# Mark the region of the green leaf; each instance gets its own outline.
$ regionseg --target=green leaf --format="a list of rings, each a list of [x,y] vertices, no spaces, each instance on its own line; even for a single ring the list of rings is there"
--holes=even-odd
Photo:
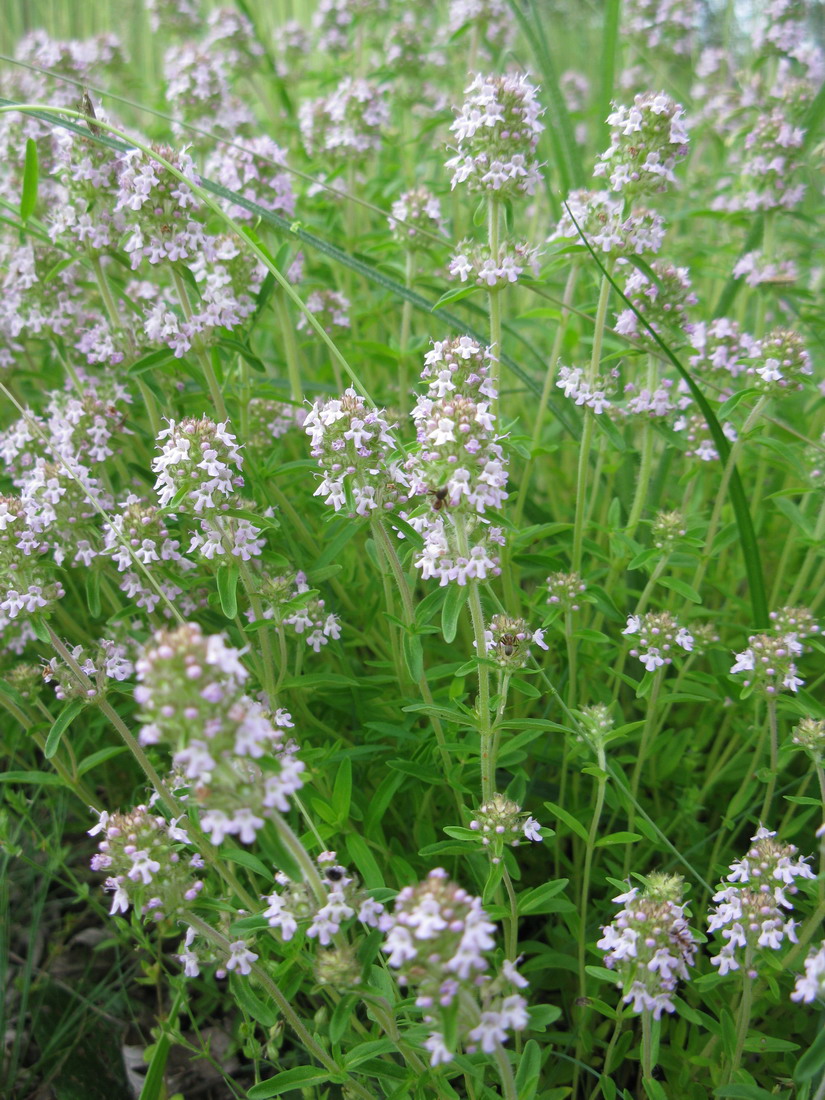
[[[267,1100],[271,1097],[279,1096],[288,1091],[296,1090],[329,1083],[330,1079],[330,1074],[328,1070],[309,1066],[298,1066],[283,1072],[270,1079],[253,1086],[247,1092],[248,1100]]]
[[[351,833],[346,836],[346,847],[350,857],[358,870],[366,888],[373,889],[386,886],[382,873],[366,841],[359,834]]]
[[[517,898],[517,911],[520,916],[551,911],[543,908],[552,898],[563,892],[569,880],[565,879],[560,879],[547,882],[538,887],[524,891]]]
[[[681,580],[674,578],[660,578],[659,582],[661,586],[670,590],[674,591],[692,603],[701,604],[702,598],[700,594],[688,584]]]
[[[521,1053],[515,1080],[516,1086],[516,1094],[520,1100],[533,1100],[538,1086],[541,1067],[541,1052],[538,1043],[531,1039],[525,1045]]]
[[[668,1096],[660,1082],[652,1078],[645,1077],[643,1080],[643,1086],[646,1094],[649,1100],[668,1100]]]
[[[22,189],[20,205],[20,217],[22,222],[26,223],[36,209],[39,173],[38,150],[34,139],[28,137],[25,148],[25,158]]]
[[[217,588],[222,611],[228,619],[234,619],[237,613],[237,587],[239,576],[239,566],[234,563],[229,565],[221,565],[218,569],[216,575]]]
[[[72,699],[63,709],[53,724],[47,737],[44,752],[45,759],[51,759],[57,751],[61,738],[68,727],[74,719],[86,705],[86,699]]]
[[[800,1057],[793,1075],[793,1079],[796,1084],[802,1084],[810,1081],[825,1068],[825,1029],[821,1029],[808,1050]]]
[[[469,586],[448,585],[448,591],[442,609],[442,631],[445,642],[449,644],[455,640],[460,613],[469,596]]]
[[[229,861],[244,867],[260,876],[268,882],[272,881],[274,876],[271,869],[267,867],[259,857],[243,849],[222,849],[222,856]]]
[[[85,579],[86,599],[89,612],[92,618],[99,618],[101,614],[101,604],[100,591],[101,575],[96,569],[87,569]]]
[[[406,666],[412,680],[417,683],[423,678],[423,649],[420,636],[406,631],[402,636],[402,649]]]
[[[339,823],[347,822],[350,808],[352,789],[352,760],[346,756],[339,765],[335,780],[332,797],[332,805]]]
[[[60,776],[53,773],[48,773],[37,771],[2,771],[0,774],[0,783],[31,783],[40,786],[64,786],[64,781]]]
[[[595,847],[602,847],[617,844],[634,843],[642,839],[642,835],[631,832],[624,832],[620,831],[606,836],[600,837],[595,843]]]
[[[334,1044],[338,1044],[345,1034],[354,1015],[354,1008],[358,999],[357,994],[345,994],[336,1006],[330,1019],[329,1028],[329,1039]]]
[[[127,752],[128,748],[124,745],[118,746],[111,746],[99,750],[82,760],[77,767],[77,772],[78,776],[82,776],[102,763],[108,760]]]
[[[789,1092],[778,1093],[769,1091],[754,1084],[738,1083],[717,1088],[713,1093],[714,1097],[720,1100],[779,1100],[790,1096]]]
[[[566,810],[554,803],[545,801],[544,805],[547,810],[561,821],[568,826],[569,829],[586,842],[588,838],[588,834],[585,826],[581,823]]]
[[[127,370],[127,376],[134,377],[142,374],[156,367],[175,361],[175,356],[171,350],[164,348],[149,353],[136,360]]]

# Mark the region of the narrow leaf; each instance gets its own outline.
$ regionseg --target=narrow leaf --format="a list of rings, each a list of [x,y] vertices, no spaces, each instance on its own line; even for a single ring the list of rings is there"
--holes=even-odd
[[[35,139],[28,138],[26,142],[24,170],[20,208],[20,216],[23,223],[27,222],[36,208],[39,173],[38,153]]]
[[[45,744],[44,754],[47,759],[51,759],[57,751],[62,735],[74,719],[78,715],[85,705],[85,699],[74,699],[67,704],[58,716],[51,728]]]
[[[222,565],[217,570],[216,579],[219,598],[222,610],[225,616],[230,619],[234,619],[237,613],[237,587],[239,576],[239,570],[236,564]]]
[[[455,640],[460,613],[469,596],[469,586],[450,585],[442,609],[442,631],[445,642],[451,643]]]

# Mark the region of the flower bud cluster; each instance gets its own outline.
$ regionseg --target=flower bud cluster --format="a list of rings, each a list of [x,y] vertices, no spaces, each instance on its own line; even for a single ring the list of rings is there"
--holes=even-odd
[[[622,11],[622,33],[643,56],[654,56],[658,59],[690,56],[693,33],[697,26],[698,16],[696,0],[629,0]]]
[[[798,977],[793,991],[790,996],[791,1000],[797,1002],[811,1003],[815,1000],[825,1002],[825,939],[817,949],[816,945],[810,949],[804,963],[805,974]]]
[[[192,844],[189,837],[175,820],[168,822],[162,817],[152,814],[147,806],[139,805],[126,814],[100,811],[98,823],[89,830],[89,835],[102,835],[97,852],[90,863],[93,871],[108,873],[104,888],[114,893],[110,913],[126,913],[131,905],[140,916],[157,921],[174,916],[197,898],[205,883],[196,874],[204,865],[199,854],[188,855],[183,846]]]
[[[61,584],[51,579],[48,568],[41,560],[41,554],[45,548],[27,523],[24,506],[19,498],[11,496],[0,496],[0,611],[9,619],[14,619],[23,611],[31,614],[46,608],[65,594]]]
[[[753,251],[745,254],[738,260],[733,269],[733,278],[739,279],[744,277],[747,285],[753,287],[763,284],[784,285],[795,283],[800,278],[796,263],[792,260],[768,260],[760,251]]]
[[[795,632],[787,632],[778,636],[766,634],[753,635],[749,637],[749,647],[742,652],[735,654],[736,660],[729,672],[733,675],[745,673],[743,681],[745,688],[758,691],[768,696],[773,696],[786,689],[795,693],[805,683],[797,674],[795,659],[803,654],[804,648]]]
[[[428,384],[427,397],[433,400],[440,400],[454,393],[476,394],[492,400],[496,398],[496,391],[490,376],[493,359],[491,349],[484,348],[469,336],[462,336],[451,340],[434,341],[432,349],[425,354],[425,365],[419,377]]]
[[[447,231],[442,214],[440,200],[426,187],[418,187],[412,190],[404,192],[392,205],[388,220],[393,239],[407,251],[415,251],[431,247],[433,237],[444,237]]]
[[[689,342],[695,352],[689,359],[690,368],[721,387],[730,387],[730,381],[748,373],[748,361],[757,356],[759,344],[755,338],[742,330],[739,324],[726,318],[718,318],[710,322],[698,322],[690,327]]]
[[[495,258],[488,244],[477,244],[468,239],[458,243],[456,251],[449,262],[448,269],[450,277],[464,283],[468,281],[490,289],[500,288],[516,282],[528,270],[536,278],[539,273],[539,250],[531,247],[527,241],[505,241],[499,247]]]
[[[101,555],[112,557],[121,575],[118,587],[137,605],[151,614],[162,599],[160,592],[148,583],[140,565],[154,569],[156,564],[171,563],[177,571],[188,571],[196,566],[181,555],[179,540],[171,537],[161,509],[131,492],[120,506],[124,510],[111,516],[103,525],[104,542]],[[179,587],[163,577],[158,577],[158,585],[170,600],[174,600],[182,591]]]
[[[488,627],[485,631],[486,655],[492,658],[499,667],[509,673],[524,667],[530,659],[530,642],[535,644],[545,651],[548,647],[544,640],[544,631],[540,629],[531,632],[525,620],[501,614],[492,616]]]
[[[579,729],[578,738],[598,754],[602,752],[609,736],[613,729],[615,724],[609,708],[604,704],[593,704],[583,708],[579,713]]]
[[[301,925],[306,924],[306,937],[317,939],[321,946],[328,947],[345,922],[355,917],[368,927],[377,927],[384,907],[367,894],[354,875],[350,874],[347,868],[337,863],[335,851],[324,851],[316,858],[323,889],[316,893],[307,882],[294,883],[282,872],[277,872],[275,878],[280,888],[263,899],[268,905],[263,914],[270,927],[278,929],[285,943],[291,940]]]
[[[618,370],[614,369],[608,373],[591,376],[583,368],[561,365],[555,385],[563,391],[565,397],[574,401],[576,405],[583,406],[592,410],[594,414],[599,415],[613,411]]]
[[[629,214],[624,213],[624,199],[607,191],[576,190],[568,196],[565,209],[554,231],[547,239],[548,243],[566,240],[580,241],[579,229],[593,249],[608,256],[617,257],[659,252],[664,239],[664,220],[660,214],[638,206]]]
[[[694,638],[687,629],[680,626],[673,616],[666,612],[653,612],[640,615],[630,615],[622,635],[638,635],[638,641],[630,651],[631,656],[637,657],[649,672],[672,663],[674,646],[679,646],[685,653],[693,650]]]
[[[262,581],[260,593],[262,599],[267,605],[264,610],[263,617],[289,627],[298,638],[303,637],[307,645],[317,653],[332,640],[338,640],[342,634],[339,615],[326,611],[325,603],[309,585],[305,573],[299,571],[293,574],[275,577],[265,576]]]
[[[307,415],[307,409],[301,406],[265,398],[252,398],[249,403],[247,437],[252,447],[266,449],[271,447],[272,440],[280,438],[292,430],[302,428]]]
[[[652,279],[637,267],[632,268],[625,282],[624,293],[638,312],[658,335],[672,330],[685,330],[687,322],[686,307],[695,305],[698,299],[691,289],[691,282],[687,268],[679,268],[661,261],[654,261],[651,267],[656,279]],[[615,332],[653,347],[654,343],[633,309],[625,309],[616,316]]]
[[[536,95],[537,90],[524,74],[488,75],[477,74],[465,91],[466,98],[460,112],[450,128],[458,143],[455,156],[447,161],[445,167],[453,173],[450,187],[466,183],[471,190],[485,192],[503,199],[523,194],[532,195],[541,179],[536,153],[539,137],[544,128],[539,119],[543,112]]]
[[[688,414],[678,417],[673,424],[674,431],[684,433],[689,446],[684,452],[686,457],[693,458],[706,462],[719,460],[719,453],[715,441],[711,435],[705,418],[700,414]],[[733,424],[723,420],[721,427],[725,436],[730,442],[734,442],[738,436]]]
[[[548,596],[547,603],[560,608],[564,612],[579,611],[583,595],[586,591],[587,587],[580,574],[576,572],[567,573],[557,572],[547,576]]]
[[[637,95],[631,107],[616,105],[606,121],[611,128],[611,144],[609,149],[599,157],[593,176],[609,178],[611,190],[635,197],[665,190],[668,184],[677,182],[673,171],[678,161],[687,155],[688,136],[683,108],[664,92]]]
[[[468,26],[478,33],[480,40],[489,46],[500,50],[512,40],[515,20],[506,0],[450,0],[449,11],[448,33],[451,38],[464,27]]]
[[[778,209],[792,210],[802,201],[806,188],[804,184],[796,182],[805,138],[805,130],[794,124],[785,105],[779,104],[758,116],[745,138],[743,159],[739,168],[738,179],[742,192],[731,197],[720,196],[712,204],[715,209],[759,211]]]
[[[392,71],[396,78],[406,78],[406,87],[397,83],[396,88],[400,90],[402,102],[407,106],[417,101],[424,71],[434,67],[442,70],[446,64],[446,54],[441,50],[433,47],[435,30],[431,16],[423,11],[410,8],[398,9],[397,16],[389,27],[383,41],[383,61],[385,66]]]
[[[60,656],[52,657],[43,668],[43,681],[54,684],[55,696],[61,701],[77,698],[95,702],[105,697],[108,680],[126,681],[135,672],[135,667],[128,654],[129,646],[110,639],[100,639],[91,656],[86,656],[83,646],[77,645],[68,649],[73,659],[80,669],[93,683],[88,689],[82,684],[68,664]]]
[[[673,552],[687,535],[687,530],[684,516],[679,512],[658,512],[651,525],[651,534],[653,546],[657,549],[661,550],[668,554]]]
[[[380,148],[383,134],[389,122],[389,109],[381,91],[374,84],[363,79],[346,77],[328,97],[302,102],[299,111],[299,123],[305,148],[310,157],[322,153],[334,162],[360,160],[369,153]]]
[[[219,963],[215,973],[216,978],[225,978],[228,972],[236,972],[240,975],[247,976],[251,973],[251,966],[260,957],[252,951],[243,939],[230,942],[228,954],[218,948],[211,942],[198,944],[198,950],[195,950],[196,930],[190,926],[187,930],[182,946],[182,950],[177,956],[186,977],[196,977],[200,974],[202,965]]]
[[[397,895],[393,915],[383,915],[379,925],[386,935],[383,948],[390,966],[397,970],[399,983],[416,990],[416,1005],[422,1009],[431,1033],[424,1045],[430,1052],[432,1066],[452,1061],[455,1051],[446,1039],[449,1034],[469,1053],[479,1048],[485,1053],[494,1053],[508,1037],[508,1031],[521,1030],[527,1026],[527,1002],[516,990],[527,985],[512,963],[506,960],[499,975],[492,975],[488,955],[494,948],[495,925],[489,920],[480,900],[448,880],[447,872],[438,867],[419,885],[406,887]]]
[[[680,876],[651,874],[642,889],[635,886],[612,900],[624,906],[610,924],[602,929],[604,935],[596,945],[606,953],[605,965],[617,972],[617,982],[623,993],[623,1002],[632,1006],[633,1013],[649,1012],[658,1020],[664,1010],[671,1013],[676,1010],[672,998],[679,980],[688,980],[688,968],[694,964],[696,942],[685,917],[685,907],[680,903],[684,884]]]
[[[400,465],[392,456],[396,446],[391,426],[384,417],[384,410],[367,407],[363,398],[350,387],[342,397],[323,402],[317,399],[305,420],[304,429],[311,439],[311,452],[325,475],[313,495],[325,497],[324,503],[333,507],[336,511],[345,510],[351,515],[367,517],[374,511],[391,511],[398,502],[405,503],[408,480]]]
[[[711,958],[711,964],[718,967],[720,976],[744,966],[748,978],[757,977],[753,956],[759,948],[779,949],[786,937],[792,943],[797,942],[795,931],[796,921],[787,918],[787,912],[794,908],[789,896],[799,892],[794,880],[798,878],[815,879],[814,874],[803,858],[795,860],[796,846],[777,843],[775,833],[760,825],[745,858],[734,862],[725,881],[732,884],[721,888],[713,897],[714,906],[709,915],[708,932],[720,932],[724,942],[717,955]]]
[[[242,843],[251,844],[271,811],[287,812],[289,796],[301,788],[304,764],[297,759],[295,742],[285,740],[285,731],[293,727],[289,713],[281,709],[273,713],[244,694],[243,688],[248,675],[240,660],[240,652],[227,645],[222,635],[204,636],[198,624],[188,623],[174,629],[157,631],[136,663],[138,686],[134,692],[143,725],[140,739],[143,744],[166,743],[172,751],[172,766],[183,774],[201,808],[200,825],[216,846],[228,835],[237,836]]]
[[[351,326],[349,311],[351,306],[350,301],[342,294],[336,291],[326,290],[317,290],[309,294],[306,300],[306,306],[315,317],[318,322],[329,335],[334,338],[349,330]],[[303,312],[297,322],[296,327],[298,331],[314,332]]]
[[[757,362],[747,368],[748,375],[755,376],[753,383],[756,388],[767,393],[782,393],[790,390],[803,388],[805,379],[813,374],[810,355],[805,348],[801,337],[794,331],[783,329],[773,329],[756,346]]]
[[[541,825],[528,814],[522,811],[518,804],[497,793],[490,800],[479,807],[470,823],[470,829],[479,833],[481,841],[494,865],[502,861],[505,846],[518,847],[524,838],[534,842],[542,842]]]
[[[202,212],[201,204],[187,184],[175,177],[153,157],[136,148],[124,153],[118,179],[118,191],[114,212],[122,212],[130,235],[122,248],[131,256],[132,269],[137,269],[144,258],[151,264],[194,260],[208,245],[207,236],[199,217]],[[198,179],[193,159],[185,152],[178,152],[169,147],[158,147],[155,151],[176,168],[188,180],[196,184]]]
[[[809,716],[803,718],[792,732],[791,741],[793,745],[806,751],[817,766],[821,766],[825,756],[825,719],[817,719]]]

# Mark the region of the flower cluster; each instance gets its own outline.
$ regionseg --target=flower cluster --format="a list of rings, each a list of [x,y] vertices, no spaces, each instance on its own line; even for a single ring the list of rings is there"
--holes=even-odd
[[[302,406],[266,398],[257,397],[250,400],[247,412],[248,417],[247,438],[250,445],[256,448],[269,448],[273,440],[281,438],[289,431],[302,428],[307,415],[307,409]]]
[[[246,976],[250,974],[252,965],[260,957],[250,949],[243,939],[230,942],[228,952],[215,947],[211,942],[198,943],[198,950],[195,950],[196,931],[191,925],[187,930],[182,946],[182,950],[177,956],[187,977],[196,977],[200,974],[202,965],[219,963],[215,973],[215,978],[225,978],[228,972],[236,972],[240,975]]]
[[[490,800],[479,807],[469,827],[480,835],[482,844],[490,857],[492,863],[496,864],[502,861],[505,846],[518,847],[524,838],[537,843],[543,841],[539,823],[527,813],[523,812],[518,804],[497,793]]]
[[[290,174],[286,170],[286,152],[267,136],[246,139],[235,139],[232,145],[221,146],[212,152],[205,162],[205,175],[224,187],[237,193],[247,200],[286,217],[291,217],[295,210],[295,198]],[[251,221],[256,217],[245,207],[229,202],[226,210],[234,220]]]
[[[671,512],[661,512],[656,515],[651,525],[651,532],[652,542],[654,547],[667,553],[672,553],[687,535],[684,516],[679,512],[673,511]]]
[[[613,257],[659,252],[664,239],[664,220],[660,214],[638,206],[629,214],[624,213],[624,199],[607,191],[578,190],[571,193],[566,200],[565,209],[554,231],[547,239],[548,243],[566,240],[580,241],[580,231],[594,250]]]
[[[594,414],[599,415],[611,410],[613,393],[615,389],[618,372],[616,368],[604,375],[598,374],[592,377],[584,368],[561,365],[559,369],[555,385],[563,391],[565,397],[574,401],[576,405],[591,409]]]
[[[91,862],[92,871],[108,873],[104,888],[114,893],[110,913],[126,913],[130,906],[143,917],[157,921],[174,916],[197,898],[205,883],[196,875],[204,866],[202,858],[197,854],[186,856],[185,847],[192,844],[185,830],[174,820],[167,822],[163,817],[153,814],[147,806],[139,805],[127,813],[100,812],[97,824],[87,831],[92,835],[103,834]]]
[[[383,915],[378,926],[386,933],[383,949],[391,966],[398,971],[399,984],[415,988],[417,1006],[424,1009],[424,1019],[431,1031],[424,1045],[430,1052],[432,1066],[452,1061],[454,1054],[448,1035],[470,1052],[480,1048],[485,1053],[494,1053],[507,1038],[508,1031],[525,1029],[528,1021],[526,1000],[516,990],[527,985],[512,963],[505,960],[500,975],[492,976],[487,954],[493,950],[495,926],[488,918],[479,900],[448,880],[447,872],[438,867],[419,885],[406,887],[397,895],[393,915]]]
[[[751,251],[740,257],[733,269],[733,277],[737,279],[744,278],[747,285],[753,287],[763,284],[783,285],[796,282],[799,277],[797,266],[792,260],[783,260],[773,261],[766,259],[759,251]]]
[[[744,151],[737,178],[738,188],[729,188],[712,202],[713,209],[760,211],[779,209],[791,210],[798,205],[805,193],[805,185],[796,181],[805,134],[804,130],[789,119],[787,111],[783,105],[778,105],[759,115],[745,137]]]
[[[160,591],[146,583],[143,570],[157,563],[173,563],[176,569],[186,571],[195,566],[181,555],[179,540],[171,537],[161,510],[131,492],[120,506],[122,511],[110,517],[103,525],[104,542],[101,554],[112,558],[121,576],[119,586],[136,605],[151,613],[162,599]],[[180,593],[180,588],[167,580],[159,579],[158,584],[170,600]]]
[[[805,974],[797,978],[794,991],[790,995],[792,1001],[810,1003],[816,1000],[825,1001],[825,940],[823,940],[817,949],[816,945],[811,948],[805,960]]]
[[[817,766],[821,766],[825,755],[825,720],[809,717],[803,717],[792,733],[791,742],[795,747],[805,750]]]
[[[503,614],[496,614],[491,619],[488,627],[484,632],[487,656],[492,658],[499,667],[509,673],[524,667],[530,659],[529,643],[533,643],[547,651],[543,630],[530,631],[525,619],[511,617]]]
[[[744,672],[743,684],[746,689],[757,690],[769,696],[777,695],[784,688],[796,693],[805,682],[798,676],[795,658],[802,655],[804,648],[794,631],[778,635],[760,634],[749,636],[749,647],[742,652],[735,654],[736,660],[730,671],[733,676]]]
[[[690,54],[692,35],[697,23],[697,6],[695,0],[629,0],[623,11],[622,32],[643,55],[651,54],[660,58],[670,56],[682,57]]]
[[[273,577],[264,576],[261,586],[261,597],[267,605],[264,610],[263,617],[289,627],[297,637],[303,637],[307,645],[317,653],[331,640],[338,640],[342,634],[339,616],[327,611],[325,603],[309,585],[305,573],[299,571],[289,575]],[[248,616],[252,618],[251,608]]]
[[[599,755],[603,750],[609,736],[614,729],[615,723],[608,706],[604,704],[593,704],[582,709],[579,713],[579,724],[576,738],[588,746]]]
[[[774,329],[758,342],[756,350],[757,361],[747,368],[748,375],[753,377],[754,387],[766,393],[782,393],[790,390],[803,388],[805,378],[810,377],[813,373],[810,356],[805,348],[801,337],[795,332],[784,329]]]
[[[293,882],[282,872],[277,872],[275,878],[280,889],[263,899],[268,907],[262,912],[270,927],[277,928],[285,942],[293,938],[300,925],[307,923],[306,937],[317,940],[321,946],[328,947],[345,922],[355,917],[368,927],[377,927],[384,907],[365,892],[354,875],[338,863],[335,851],[323,851],[317,858],[319,877],[316,883]]]
[[[71,647],[69,651],[74,661],[80,669],[92,682],[92,686],[86,689],[69,665],[60,657],[52,657],[43,669],[44,682],[54,683],[55,696],[61,701],[73,698],[82,698],[89,701],[97,701],[105,696],[108,680],[125,681],[134,672],[135,667],[128,654],[128,645],[109,639],[100,639],[92,655],[87,655],[83,647],[79,645]]]
[[[583,595],[586,591],[587,587],[580,574],[576,572],[566,573],[557,571],[546,578],[548,593],[547,603],[566,612],[579,610]]]
[[[389,108],[379,89],[365,79],[345,77],[330,96],[302,103],[299,112],[299,121],[304,145],[310,155],[321,152],[333,160],[344,161],[361,159],[368,153],[379,148],[389,120]]]
[[[397,502],[406,502],[407,478],[399,463],[392,456],[396,444],[382,410],[367,407],[363,398],[350,387],[341,398],[325,401],[317,400],[305,419],[304,428],[311,440],[311,453],[325,474],[314,494],[324,496],[324,503],[338,511],[345,509],[349,514],[367,517],[374,511],[392,510]]]
[[[494,257],[488,244],[476,244],[468,239],[460,242],[448,265],[449,276],[463,283],[468,281],[488,289],[499,288],[516,282],[528,269],[535,278],[539,272],[538,249],[531,247],[528,242],[503,242]]]
[[[616,316],[615,330],[618,334],[649,344],[653,343],[645,327],[641,325],[637,313],[641,315],[645,322],[658,334],[672,330],[684,330],[687,322],[686,307],[695,305],[698,299],[692,291],[688,270],[660,261],[656,261],[650,266],[655,278],[651,278],[634,266],[625,281],[623,292],[636,309],[625,309]]]
[[[243,844],[252,844],[268,813],[288,811],[288,797],[302,786],[303,763],[297,759],[295,742],[285,740],[285,731],[293,727],[290,715],[282,708],[273,713],[244,694],[243,687],[248,675],[240,660],[239,651],[227,645],[222,635],[205,636],[197,624],[187,623],[173,629],[157,631],[136,662],[138,686],[135,691],[143,726],[140,737],[142,744],[166,743],[172,750],[172,766],[187,782],[201,808],[200,825],[216,846],[228,835],[237,836]]]
[[[611,130],[611,146],[599,158],[593,174],[597,177],[608,176],[611,189],[630,197],[645,195],[665,190],[668,184],[676,181],[674,169],[678,160],[686,157],[688,140],[683,108],[664,92],[637,95],[631,107],[615,106],[607,120]]]
[[[485,192],[501,198],[524,194],[531,195],[540,181],[540,166],[535,156],[539,137],[544,128],[539,119],[543,112],[536,95],[537,90],[524,74],[499,76],[478,74],[465,90],[466,100],[451,127],[458,143],[455,156],[448,160],[445,167],[453,173],[451,187],[465,183],[473,190]]]
[[[351,328],[349,312],[350,308],[350,301],[342,294],[336,291],[328,290],[318,290],[310,292],[306,300],[306,306],[330,337],[335,338]],[[305,315],[301,314],[296,325],[297,331],[313,331]]]
[[[649,672],[670,664],[673,658],[674,646],[678,646],[684,651],[689,652],[693,650],[694,639],[690,632],[679,624],[669,612],[655,612],[629,616],[626,628],[622,631],[622,635],[638,635],[638,640],[630,651],[631,656],[637,657]]]
[[[679,417],[674,421],[673,427],[676,432],[684,433],[685,438],[689,445],[684,452],[686,457],[692,457],[704,462],[718,461],[720,456],[715,441],[712,437],[705,418],[699,414],[687,414]],[[721,426],[725,436],[731,443],[737,439],[737,433],[733,425],[728,422],[723,422]]]
[[[431,246],[433,237],[443,237],[447,231],[442,215],[440,200],[425,187],[418,187],[412,190],[404,192],[392,205],[388,223],[394,239],[407,251],[417,251]]]
[[[713,897],[714,906],[709,917],[708,932],[720,932],[724,943],[710,962],[724,975],[743,966],[748,977],[755,978],[754,956],[758,948],[779,949],[786,937],[791,942],[796,942],[795,921],[787,917],[787,911],[794,909],[789,897],[799,891],[794,880],[798,878],[814,879],[814,875],[804,858],[795,860],[797,849],[792,845],[784,845],[773,839],[777,835],[761,825],[751,840],[752,846],[743,860],[735,860],[725,881],[732,884],[721,888]]]
[[[631,1005],[634,1013],[651,1012],[654,1019],[659,1019],[663,1011],[674,1013],[675,1007],[672,998],[679,980],[688,980],[688,968],[694,963],[696,944],[685,917],[685,909],[681,902],[683,883],[681,877],[656,873],[648,877],[642,890],[635,886],[612,900],[624,906],[611,924],[603,928],[604,935],[596,944],[605,954],[606,967],[617,972],[617,982],[623,993],[622,1002]]]
[[[732,381],[747,373],[749,363],[758,353],[758,343],[755,338],[743,330],[738,323],[727,318],[718,318],[708,323],[698,322],[690,327],[689,342],[694,351],[689,360],[690,368],[722,388],[722,395],[727,396]]]
[[[448,32],[450,38],[465,27],[470,26],[477,31],[482,42],[499,49],[508,44],[514,29],[514,22],[512,12],[505,0],[450,0]]]
[[[462,336],[451,340],[434,341],[432,348],[425,356],[425,365],[419,377],[428,384],[427,397],[438,401],[454,393],[473,393],[494,400],[496,396],[496,391],[490,377],[493,356],[490,348],[484,348],[469,336]]]

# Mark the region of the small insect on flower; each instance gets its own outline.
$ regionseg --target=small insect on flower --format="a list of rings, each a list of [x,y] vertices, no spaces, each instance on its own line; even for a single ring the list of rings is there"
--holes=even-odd
[[[448,487],[441,487],[437,489],[428,489],[428,494],[432,495],[434,498],[432,506],[432,510],[437,512],[443,509],[447,505]]]
[[[101,130],[94,122],[96,115],[93,104],[88,92],[84,89],[81,100],[80,109],[87,119],[87,126],[93,136],[99,136]]]

